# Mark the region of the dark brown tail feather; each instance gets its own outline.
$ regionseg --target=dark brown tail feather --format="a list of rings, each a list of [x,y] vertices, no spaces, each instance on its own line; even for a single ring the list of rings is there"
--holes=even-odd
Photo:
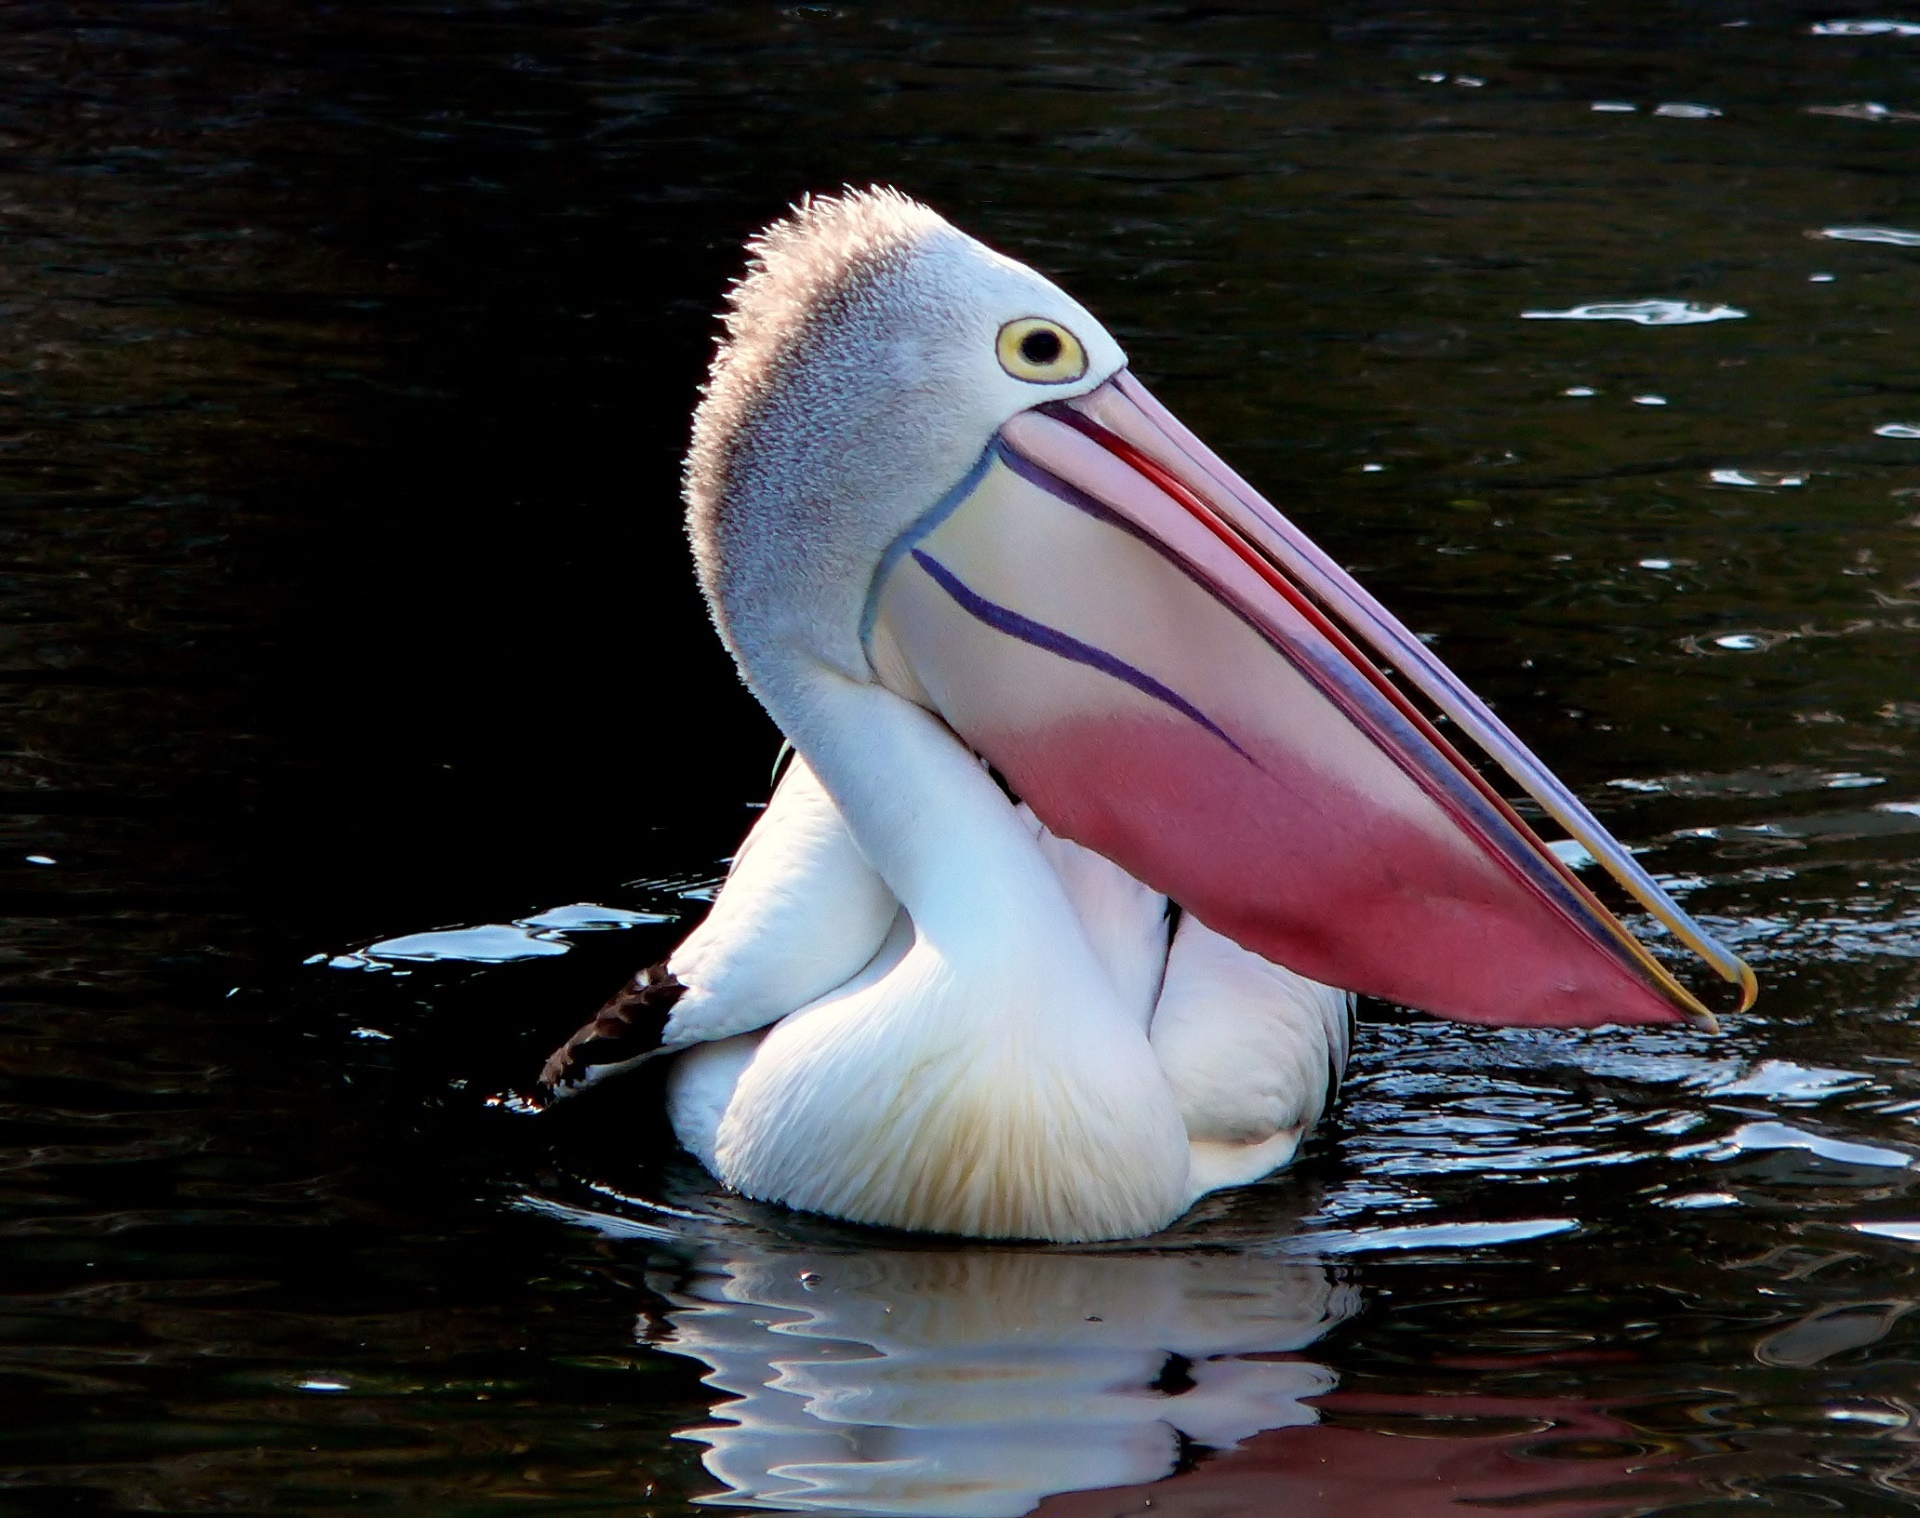
[[[642,970],[618,990],[594,1015],[547,1059],[538,1081],[548,1099],[567,1094],[567,1089],[585,1080],[593,1067],[628,1063],[659,1051],[668,1015],[686,989],[661,962]]]

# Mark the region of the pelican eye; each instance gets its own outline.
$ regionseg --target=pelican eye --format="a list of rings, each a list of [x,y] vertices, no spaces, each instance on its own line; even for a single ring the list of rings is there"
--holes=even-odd
[[[1029,382],[1055,384],[1071,382],[1082,377],[1087,369],[1087,355],[1081,343],[1073,334],[1059,324],[1043,318],[1022,318],[1008,323],[1001,328],[997,342],[997,354],[1002,367],[1014,378]]]

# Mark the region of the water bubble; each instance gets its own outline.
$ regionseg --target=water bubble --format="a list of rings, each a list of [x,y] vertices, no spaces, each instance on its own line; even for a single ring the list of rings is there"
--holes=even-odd
[[[30,854],[23,857],[27,863],[39,866],[53,866],[57,861],[53,856],[42,854]]]
[[[368,1026],[363,1026],[350,1029],[350,1036],[356,1039],[368,1041],[392,1041],[393,1035],[379,1029]]]
[[[1632,113],[1637,111],[1638,107],[1633,103],[1620,101],[1597,101],[1592,103],[1591,110],[1595,112],[1606,113]]]
[[[1372,473],[1383,472],[1385,468],[1384,465],[1376,463],[1368,463],[1361,466],[1361,472]]]
[[[1683,119],[1706,119],[1718,117],[1723,114],[1721,110],[1705,105],[1682,102],[1668,102],[1657,106],[1653,114],[1660,117]]]
[[[1649,299],[1632,302],[1608,302],[1584,304],[1564,310],[1522,311],[1521,318],[1539,320],[1622,320],[1645,326],[1686,325],[1745,318],[1747,311],[1724,304],[1708,305],[1664,299]]]
[[[1920,247],[1920,232],[1873,226],[1824,227],[1814,234],[1824,239],[1905,247]]]
[[[1809,276],[1809,282],[1820,283],[1834,282],[1835,277],[1832,273],[1815,273]]]
[[[1482,78],[1466,75],[1456,75],[1453,82],[1458,86],[1470,88],[1484,87],[1486,81]]]
[[[1896,439],[1920,439],[1920,427],[1899,423],[1886,423],[1874,429],[1877,436]]]
[[[1644,569],[1655,570],[1671,570],[1674,566],[1674,561],[1666,558],[1644,558],[1638,561],[1638,566]]]
[[[1595,388],[1588,386],[1575,386],[1565,389],[1562,393],[1567,396],[1584,398],[1594,396],[1598,393]]]
[[[1664,406],[1668,404],[1667,398],[1658,394],[1648,393],[1631,397],[1634,403],[1646,406]]]
[[[1764,649],[1767,645],[1765,639],[1760,635],[1748,633],[1735,633],[1715,637],[1712,641],[1714,646],[1733,651],[1752,651]]]

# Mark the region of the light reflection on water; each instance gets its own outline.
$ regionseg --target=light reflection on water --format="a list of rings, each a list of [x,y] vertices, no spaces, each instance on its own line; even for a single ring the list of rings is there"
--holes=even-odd
[[[1607,302],[1583,304],[1564,310],[1533,310],[1521,312],[1521,317],[1528,320],[1627,321],[1643,326],[1679,326],[1746,318],[1748,312],[1726,305],[1711,305],[1673,300],[1651,299],[1631,302]]]

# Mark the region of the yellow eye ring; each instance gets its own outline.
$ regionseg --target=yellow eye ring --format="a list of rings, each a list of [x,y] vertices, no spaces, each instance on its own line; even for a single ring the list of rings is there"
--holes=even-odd
[[[1088,362],[1084,347],[1072,333],[1057,323],[1043,318],[1029,317],[1008,322],[999,331],[996,348],[1000,365],[1011,377],[1032,383],[1061,384],[1079,380],[1087,372]]]

